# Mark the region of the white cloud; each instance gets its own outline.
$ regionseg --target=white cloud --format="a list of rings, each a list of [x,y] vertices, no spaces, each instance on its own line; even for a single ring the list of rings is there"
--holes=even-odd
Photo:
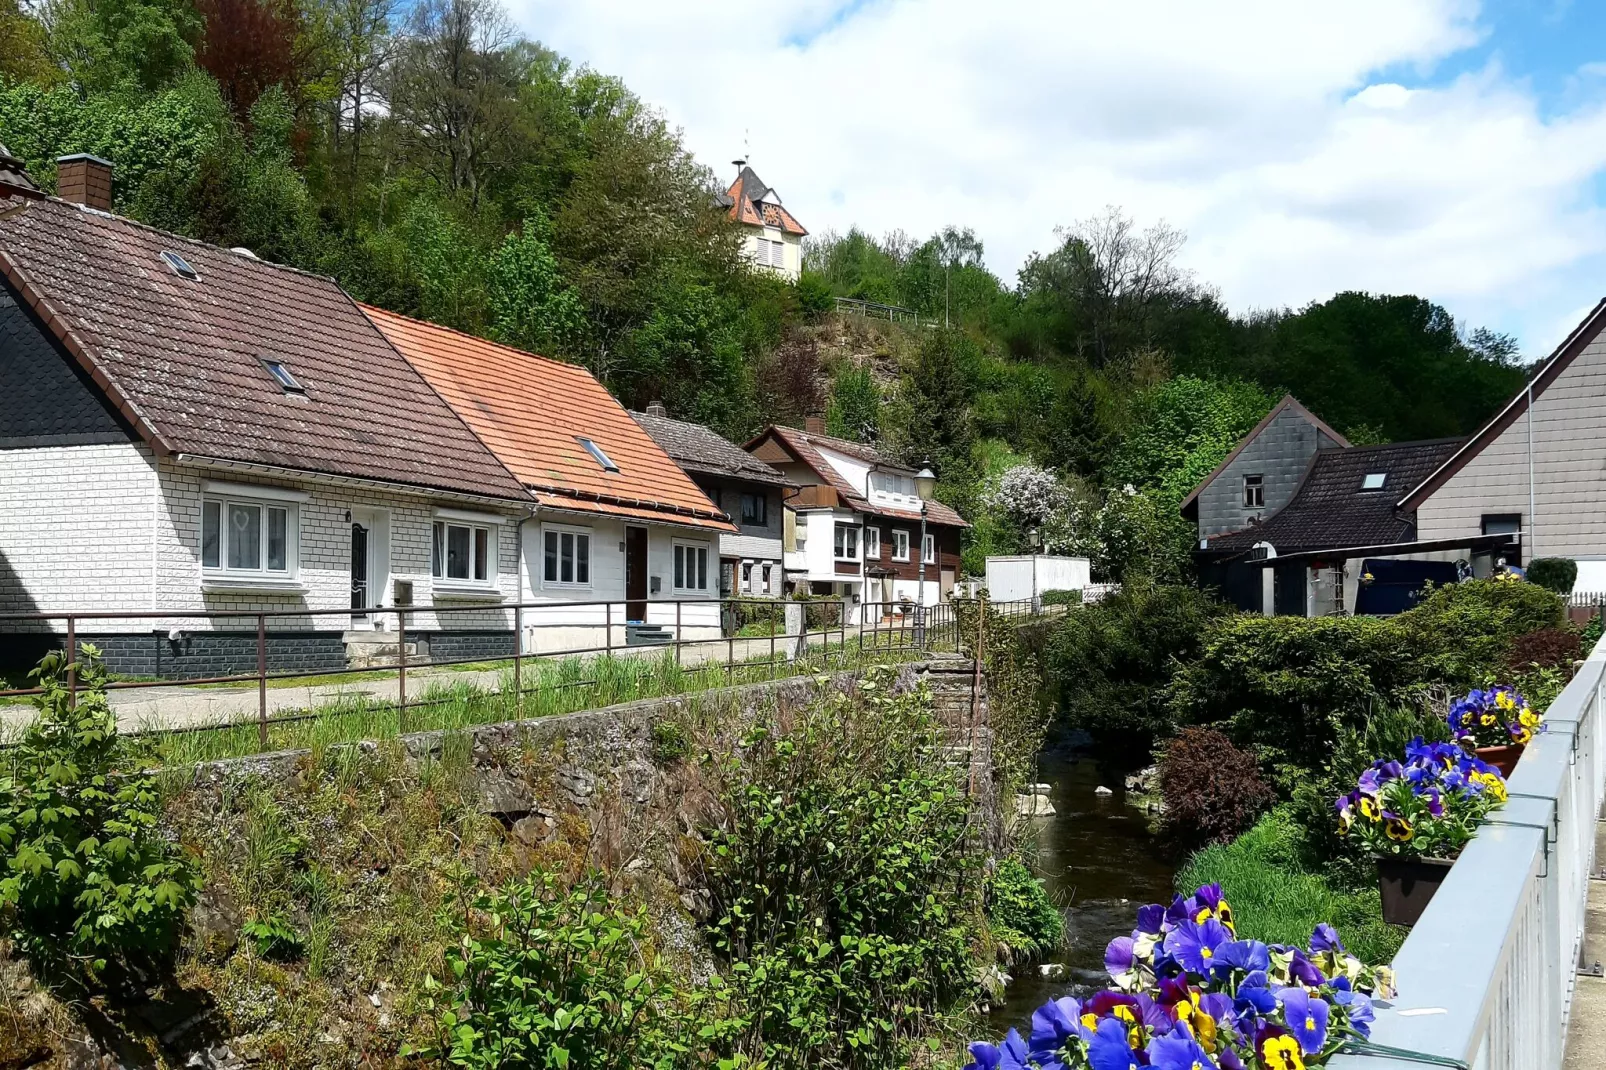
[[[1288,4],[1285,0],[1130,0],[1116,5],[1100,0],[787,0],[736,8],[700,0],[512,0],[514,17],[526,31],[577,60],[618,75],[685,129],[688,145],[723,177],[749,137],[754,165],[807,227],[927,233],[951,223],[973,226],[987,245],[989,264],[1007,280],[1029,252],[1050,246],[1053,228],[1117,203],[1143,222],[1163,217],[1191,234],[1185,259],[1236,308],[1301,303],[1347,288],[1424,293],[1471,322],[1519,330],[1531,353],[1552,345],[1555,318],[1593,301],[1600,284],[1572,268],[1606,252],[1606,223],[1593,184],[1606,165],[1606,86],[1583,96],[1570,113],[1544,116],[1524,83],[1494,66],[1442,86],[1424,82],[1437,63],[1483,41],[1472,0],[1355,0],[1343,5]]]

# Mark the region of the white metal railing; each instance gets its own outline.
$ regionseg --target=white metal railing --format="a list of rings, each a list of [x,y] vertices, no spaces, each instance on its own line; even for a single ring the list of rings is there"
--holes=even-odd
[[[1394,960],[1399,994],[1391,1006],[1379,1006],[1371,1042],[1472,1070],[1554,1070],[1562,1065],[1571,1003],[1579,962],[1606,763],[1603,729],[1602,677],[1606,664],[1606,643],[1600,643],[1546,714],[1547,730],[1528,746],[1509,783],[1510,800],[1469,843]],[[1420,1070],[1424,1060],[1397,1056],[1344,1054],[1328,1065],[1345,1070]]]

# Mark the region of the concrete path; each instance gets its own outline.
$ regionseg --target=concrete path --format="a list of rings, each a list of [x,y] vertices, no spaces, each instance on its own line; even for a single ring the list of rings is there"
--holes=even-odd
[[[1597,977],[1579,974],[1571,1007],[1563,1067],[1567,1070],[1599,1070],[1606,1065],[1606,976]],[[1606,881],[1590,880],[1582,959],[1586,966],[1599,962],[1606,965]],[[1597,871],[1606,864],[1606,823],[1597,821],[1595,864]]]
[[[121,729],[126,731],[184,727],[255,720],[259,715],[259,688],[254,682],[233,686],[186,686],[181,684],[114,690],[109,695]],[[393,671],[386,679],[357,679],[306,686],[270,685],[266,694],[269,718],[364,697],[375,702],[395,702],[399,696],[399,681]],[[771,656],[771,640],[767,637],[686,644],[681,650],[681,666],[764,660]],[[432,684],[461,682],[489,691],[500,690],[502,670],[477,670],[422,666],[407,672],[408,700],[416,699]],[[27,723],[35,713],[31,704],[20,702],[0,706],[0,726],[12,730]],[[668,647],[642,646],[614,650],[615,657],[662,657],[668,652]],[[834,650],[841,638],[838,633],[810,635],[809,646],[821,647],[828,637]],[[777,659],[785,659],[786,637],[776,635],[774,646]],[[857,650],[858,630],[850,627],[845,636],[850,650]],[[559,655],[531,656],[524,661],[530,668]]]

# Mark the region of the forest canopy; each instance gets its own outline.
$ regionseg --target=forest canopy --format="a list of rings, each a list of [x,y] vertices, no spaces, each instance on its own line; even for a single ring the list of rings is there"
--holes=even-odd
[[[1140,223],[1112,206],[1058,228],[1008,282],[989,271],[978,235],[957,224],[927,238],[820,231],[806,240],[803,278],[792,285],[743,261],[739,234],[715,200],[727,183],[687,152],[679,131],[617,79],[571,61],[519,32],[494,0],[43,0],[0,0],[0,140],[50,189],[58,155],[90,151],[115,163],[115,210],[156,226],[332,276],[361,300],[588,366],[631,408],[656,400],[739,441],[767,424],[825,415],[834,433],[874,442],[903,460],[936,465],[942,495],[973,521],[965,564],[1032,544],[1090,553],[1106,575],[1185,571],[1188,531],[1175,512],[1180,497],[1287,390],[1357,443],[1470,433],[1525,381],[1515,339],[1458,325],[1445,309],[1420,296],[1345,292],[1295,308],[1234,313],[1182,264],[1186,235],[1163,222]],[[834,315],[838,296],[912,309],[923,325],[866,333]],[[1052,488],[1034,505],[999,491],[1005,476],[1010,487]],[[808,205],[790,203],[807,226]]]

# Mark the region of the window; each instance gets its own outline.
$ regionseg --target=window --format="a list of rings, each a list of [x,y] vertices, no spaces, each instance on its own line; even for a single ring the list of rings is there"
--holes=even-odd
[[[906,562],[910,560],[910,536],[908,530],[894,529],[891,534],[892,548],[892,560]]]
[[[305,389],[285,365],[279,361],[264,360],[263,364],[270,375],[287,393],[305,394]]]
[[[707,571],[708,551],[706,545],[675,542],[673,546],[673,588],[678,591],[705,591],[708,585]]]
[[[587,438],[578,438],[580,443],[604,470],[611,472],[620,472],[619,468],[599,445]]]
[[[1520,514],[1483,514],[1481,519],[1482,533],[1486,535],[1520,533],[1522,529],[1522,518]]]
[[[195,268],[184,258],[175,252],[165,250],[160,253],[160,257],[174,274],[191,281],[198,280],[199,276]]]
[[[934,535],[929,533],[924,536],[922,546],[922,560],[926,563],[931,564],[936,562],[936,556],[934,539]]]
[[[744,562],[741,566],[741,590],[745,592],[752,589],[753,566],[751,562]]]
[[[288,579],[293,570],[295,537],[297,528],[297,508],[290,504],[208,497],[202,501],[201,555],[203,570],[221,573],[258,574],[265,578],[276,575]]]
[[[762,566],[762,571],[763,593],[767,595],[773,595],[777,593],[773,587],[772,574],[772,565],[767,563]]]
[[[1243,476],[1243,499],[1245,507],[1254,508],[1264,507],[1264,486],[1263,475],[1255,474]]]
[[[866,559],[877,559],[881,558],[880,539],[880,529],[876,527],[865,527],[864,532],[864,552]]]
[[[761,526],[767,526],[767,495],[760,493],[756,494],[745,493],[741,494],[741,521],[742,525]]]
[[[913,478],[907,475],[882,471],[870,473],[869,484],[871,493],[895,496],[916,497],[916,489]]]
[[[780,269],[784,267],[785,253],[785,244],[783,240],[770,241],[770,266]]]
[[[1378,490],[1383,488],[1386,480],[1386,473],[1369,473],[1363,476],[1362,490]]]
[[[858,526],[839,523],[835,525],[834,555],[837,560],[848,561],[856,561],[860,559],[859,550],[859,542],[860,530]]]
[[[591,583],[590,568],[590,533],[588,529],[543,526],[543,586],[589,587]]]
[[[489,585],[495,578],[495,542],[491,527],[438,520],[433,524],[432,575],[439,579]]]

